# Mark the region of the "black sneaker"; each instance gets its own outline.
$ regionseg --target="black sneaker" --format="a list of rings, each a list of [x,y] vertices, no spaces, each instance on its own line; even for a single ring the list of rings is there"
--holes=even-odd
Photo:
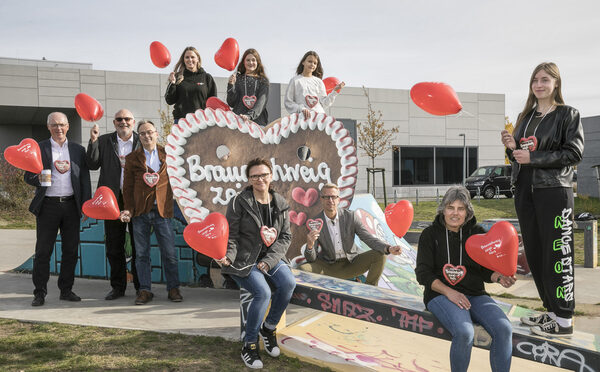
[[[280,354],[280,349],[278,346],[275,330],[269,330],[263,325],[259,331],[259,334],[264,343],[265,351],[272,357],[278,357]]]
[[[562,327],[554,320],[552,320],[540,326],[532,327],[531,330],[534,334],[545,337],[564,337],[568,338],[572,337],[573,333],[573,326],[566,327]]]
[[[552,321],[552,318],[546,313],[540,315],[528,317],[522,317],[520,318],[521,324],[529,326],[540,326],[550,321]]]
[[[258,345],[257,341],[253,343],[249,343],[244,345],[241,353],[241,357],[247,367],[254,369],[259,369],[263,368],[263,364],[259,355]]]

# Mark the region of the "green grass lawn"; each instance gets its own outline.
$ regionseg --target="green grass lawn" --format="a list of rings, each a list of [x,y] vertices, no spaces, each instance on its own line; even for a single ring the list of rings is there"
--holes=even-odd
[[[28,323],[5,319],[0,319],[0,371],[91,371],[108,370],[133,371],[241,371],[246,369],[240,357],[241,343],[228,341],[222,338],[173,334],[94,327],[87,327],[53,323]],[[272,358],[261,351],[261,357],[267,371],[331,371],[281,354],[280,358]]]

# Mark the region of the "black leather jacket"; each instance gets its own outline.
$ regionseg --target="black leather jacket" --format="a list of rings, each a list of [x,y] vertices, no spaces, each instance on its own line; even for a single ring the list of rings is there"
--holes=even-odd
[[[231,200],[227,208],[226,217],[229,224],[229,236],[226,257],[232,262],[232,266],[222,266],[222,273],[236,275],[242,277],[248,276],[252,267],[247,267],[256,263],[263,245],[260,233],[261,223],[258,210],[253,198],[252,189],[248,187]],[[287,261],[285,256],[291,242],[290,224],[288,211],[289,207],[285,199],[279,194],[271,191],[273,202],[273,227],[279,232],[275,241],[267,250],[267,254],[260,260],[268,264],[271,269],[281,260]],[[235,270],[234,267],[243,270]]]
[[[532,183],[532,188],[572,187],[573,171],[573,166],[581,161],[584,148],[584,134],[579,112],[575,108],[565,105],[559,105],[553,113],[548,114],[548,118],[539,125],[536,131],[537,149],[530,154],[530,164],[524,165],[532,168],[533,172]],[[511,182],[516,186],[521,165],[517,163],[512,155],[512,150],[507,149],[506,152],[512,164],[512,171]],[[517,144],[519,144],[519,139],[523,137],[526,125],[522,124],[513,135]],[[525,124],[533,113],[526,113]]]

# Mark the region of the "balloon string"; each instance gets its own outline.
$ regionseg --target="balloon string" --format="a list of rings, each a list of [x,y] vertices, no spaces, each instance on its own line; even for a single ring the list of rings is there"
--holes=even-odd
[[[238,271],[241,271],[252,267],[257,265],[257,263],[253,263],[255,264],[248,265],[241,268],[236,268],[238,267],[233,266],[233,264],[229,265],[229,267],[234,269]],[[261,271],[263,274],[268,276],[271,277],[283,266],[288,266],[291,270],[291,266],[287,264],[284,263],[278,267],[277,268],[272,274],[270,274],[267,272]],[[219,263],[215,260],[213,258],[213,261],[217,262],[218,265]]]

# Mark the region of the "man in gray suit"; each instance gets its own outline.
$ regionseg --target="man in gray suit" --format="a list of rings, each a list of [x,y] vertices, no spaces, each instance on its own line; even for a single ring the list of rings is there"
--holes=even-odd
[[[299,266],[300,270],[346,279],[352,278],[368,271],[366,283],[372,285],[377,285],[384,268],[387,254],[397,255],[401,253],[401,246],[393,246],[369,233],[355,213],[345,209],[338,208],[339,200],[339,190],[337,185],[328,183],[322,187],[320,194],[323,211],[315,218],[320,218],[323,222],[321,230],[313,229],[308,233],[306,248],[304,253],[307,263]],[[355,234],[372,249],[366,252],[359,253],[358,248],[354,243]]]

